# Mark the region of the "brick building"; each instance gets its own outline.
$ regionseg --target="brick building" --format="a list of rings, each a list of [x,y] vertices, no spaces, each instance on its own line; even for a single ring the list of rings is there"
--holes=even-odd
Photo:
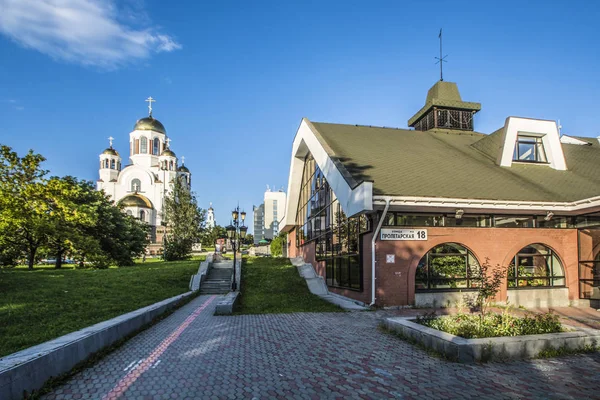
[[[408,121],[409,129],[318,123],[303,119],[293,142],[286,213],[279,229],[289,233],[288,255],[304,257],[324,279],[332,292],[378,306],[445,306],[473,293],[480,281],[480,265],[485,264],[506,266],[508,272],[497,300],[525,306],[589,305],[600,300],[600,274],[596,272],[600,257],[600,145],[599,139],[561,135],[555,121],[515,117],[508,117],[501,128],[490,134],[474,132],[474,116],[481,108],[481,104],[462,101],[456,83],[439,81],[429,90],[425,105]]]

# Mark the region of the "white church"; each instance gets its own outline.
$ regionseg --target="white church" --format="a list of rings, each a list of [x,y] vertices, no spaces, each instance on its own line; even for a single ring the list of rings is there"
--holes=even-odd
[[[156,101],[150,96],[146,101],[148,102],[149,116],[138,120],[129,136],[129,164],[122,167],[121,157],[112,145],[113,137],[109,138],[110,146],[100,154],[99,180],[97,182],[97,189],[102,190],[123,207],[125,212],[145,222],[151,227],[149,255],[160,254],[165,227],[161,225],[164,200],[172,190],[174,180],[178,179],[191,188],[191,173],[184,165],[184,156],[179,166],[177,156],[169,147],[170,140],[167,136],[166,130],[163,124],[152,116],[152,103]]]

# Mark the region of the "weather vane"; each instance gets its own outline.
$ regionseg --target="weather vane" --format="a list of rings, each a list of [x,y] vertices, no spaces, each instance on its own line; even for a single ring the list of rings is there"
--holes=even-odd
[[[152,103],[157,101],[151,97],[147,97],[149,98],[145,100],[145,101],[149,103],[148,105],[149,113],[150,118],[152,115]]]
[[[444,59],[448,56],[446,55],[442,56],[443,52],[442,51],[442,30],[440,27],[440,31],[438,36],[440,43],[440,55],[439,57],[435,57],[436,60],[439,60],[434,64],[440,64],[440,81],[443,81],[443,62],[448,62]]]

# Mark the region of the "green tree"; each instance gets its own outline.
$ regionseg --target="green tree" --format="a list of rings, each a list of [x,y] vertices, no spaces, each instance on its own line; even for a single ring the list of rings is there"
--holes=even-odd
[[[79,238],[80,240],[75,246],[78,250],[78,257],[81,265],[86,259],[97,267],[106,267],[109,261],[119,266],[128,266],[134,264],[134,258],[141,256],[144,252],[149,242],[149,228],[147,224],[131,216],[127,215],[118,207],[102,192],[94,192],[101,198],[97,209],[98,223]]]
[[[252,245],[254,242],[254,236],[251,234],[247,234],[245,239],[244,242],[247,245]]]
[[[287,244],[287,234],[285,233],[280,233],[277,237],[273,239],[270,245],[271,255],[277,257],[281,257],[283,254],[283,249]]]
[[[214,225],[216,226],[203,230],[201,242],[204,247],[214,247],[217,239],[219,238],[226,237],[226,231],[224,227],[218,225]]]
[[[22,158],[9,147],[1,144],[0,149],[0,245],[4,248],[3,252],[5,259],[12,258],[17,254],[26,254],[29,269],[33,269],[38,249],[45,244],[50,227],[49,222],[49,216],[50,212],[47,201],[44,180],[47,171],[40,167],[45,158],[31,150]]]
[[[89,239],[86,238],[95,226],[100,223],[97,211],[102,199],[95,190],[92,183],[87,181],[78,181],[75,177],[68,176],[63,178],[53,177],[45,185],[49,207],[49,230],[47,240],[47,246],[56,259],[55,269],[61,268],[63,258],[67,252],[74,251]]]
[[[206,211],[198,206],[194,193],[190,191],[186,184],[178,179],[173,180],[173,189],[169,196],[165,197],[164,210],[164,222],[166,223],[165,250],[164,256],[165,260],[176,260],[188,258],[192,250],[193,244],[199,242],[202,238],[204,227]]]

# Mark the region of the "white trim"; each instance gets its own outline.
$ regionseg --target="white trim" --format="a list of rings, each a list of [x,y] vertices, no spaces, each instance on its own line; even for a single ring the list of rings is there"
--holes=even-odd
[[[295,223],[300,191],[300,186],[304,164],[304,157],[310,152],[321,170],[343,209],[349,217],[364,211],[371,211],[373,206],[372,197],[373,182],[363,182],[353,189],[349,185],[338,168],[312,130],[308,119],[303,119],[298,129],[293,143],[287,193],[286,214],[280,225],[280,231],[288,231]]]
[[[464,199],[401,196],[373,196],[374,205],[385,205],[386,199],[390,198],[392,202],[403,206],[457,208],[461,208],[499,210],[545,211],[550,210],[554,211],[573,212],[581,211],[589,208],[600,207],[600,196],[579,200],[572,202],[542,202],[520,201],[496,200]]]
[[[505,129],[504,142],[501,154],[499,166],[510,167],[513,162],[513,156],[517,138],[520,133],[533,135],[541,137],[549,166],[550,167],[557,170],[566,170],[567,168],[561,144],[557,125],[555,121],[530,119],[517,117],[507,117],[505,124]]]

